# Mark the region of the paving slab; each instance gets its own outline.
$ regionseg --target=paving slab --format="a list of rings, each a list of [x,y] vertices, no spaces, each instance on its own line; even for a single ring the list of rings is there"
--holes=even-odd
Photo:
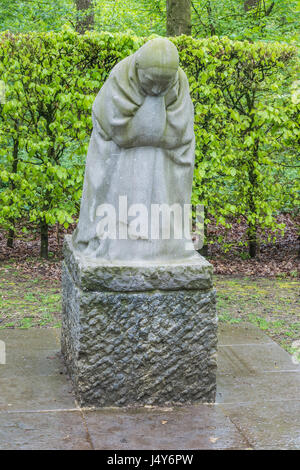
[[[115,449],[119,450],[152,449],[175,449],[179,450],[202,449],[244,449],[249,448],[249,443],[218,407],[200,404],[196,406],[171,409],[143,409],[121,411],[114,409],[108,409],[100,411],[84,411],[86,421],[94,448],[100,450]]]
[[[57,328],[32,328],[28,329],[6,329],[0,330],[0,339],[6,343],[6,348],[7,354],[14,353],[12,352],[26,353],[38,350],[49,349],[47,350],[55,349],[59,349],[60,345],[59,341],[60,337],[60,330]]]
[[[21,411],[36,410],[69,409],[76,408],[70,380],[64,374],[64,368],[59,349],[59,330],[52,328],[47,329],[9,330],[0,330],[0,340],[4,341],[6,348],[6,364],[0,365],[0,410],[17,410]]]
[[[0,339],[6,343],[7,364],[0,366],[0,449],[87,449],[93,447],[97,449],[244,449],[300,449],[300,429],[300,375],[299,364],[293,364],[291,357],[255,326],[245,324],[225,325],[221,324],[219,330],[217,403],[213,405],[184,406],[177,408],[155,408],[83,410],[79,409],[72,393],[71,383],[66,375],[60,358],[59,329],[0,330]]]
[[[300,401],[283,401],[281,402],[276,401],[270,402],[255,403],[248,405],[221,405],[220,408],[241,431],[247,438],[251,447],[256,449],[279,450],[300,450]]]
[[[37,353],[37,351],[28,351],[24,353],[21,351],[16,352],[14,351],[8,351],[6,355],[6,364],[1,365],[0,370],[0,380],[4,378],[37,376],[63,375],[64,371],[64,366],[61,355],[56,349],[48,350],[47,349],[41,350]]]
[[[259,329],[254,325],[250,323],[227,324],[223,323],[219,323],[218,330],[218,346],[232,345],[243,344],[256,344],[269,343],[276,344],[273,340],[266,335],[263,331]]]
[[[65,410],[77,408],[76,406],[72,391],[71,383],[66,376],[48,375],[50,376],[28,376],[16,377],[4,379],[0,379],[0,411],[11,411],[15,410],[22,411],[38,410],[42,411],[47,410]]]
[[[227,374],[239,377],[258,374],[291,371],[300,371],[300,365],[294,363],[290,355],[275,343],[265,343],[261,344],[240,344],[228,346],[218,346],[218,374]]]
[[[0,413],[0,446],[1,450],[13,450],[17,449],[28,450],[87,450],[91,449],[91,445],[89,441],[87,433],[83,424],[81,413],[79,410],[74,412],[55,412],[33,413]]]
[[[251,375],[239,377],[231,375],[226,375],[218,374],[218,381],[216,403],[262,403],[268,401],[273,401],[298,400],[300,395],[300,372],[279,372],[271,374],[263,374]]]

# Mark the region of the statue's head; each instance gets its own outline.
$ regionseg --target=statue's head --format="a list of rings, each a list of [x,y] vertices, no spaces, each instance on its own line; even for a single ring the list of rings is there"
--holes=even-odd
[[[155,96],[164,94],[175,82],[179,66],[179,58],[177,49],[169,40],[162,38],[159,38],[148,41],[137,53],[136,64],[138,77],[141,87],[146,94]]]

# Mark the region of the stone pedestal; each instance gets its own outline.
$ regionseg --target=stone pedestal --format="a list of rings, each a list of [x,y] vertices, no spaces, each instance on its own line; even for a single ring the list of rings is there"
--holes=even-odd
[[[123,264],[101,264],[96,261],[88,261],[72,249],[71,237],[67,235],[64,247],[62,352],[73,383],[77,398],[82,406],[95,406],[160,405],[181,403],[214,402],[216,386],[216,364],[217,324],[215,305],[215,292],[212,285],[212,267],[205,259],[179,264],[158,265],[154,264],[127,265]]]

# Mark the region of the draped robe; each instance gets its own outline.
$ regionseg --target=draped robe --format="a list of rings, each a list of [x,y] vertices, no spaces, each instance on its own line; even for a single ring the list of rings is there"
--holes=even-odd
[[[112,261],[152,261],[156,262],[177,261],[195,256],[195,252],[190,250],[191,238],[183,235],[179,240],[174,238],[174,226],[177,222],[171,217],[171,239],[163,239],[162,235],[163,221],[159,229],[159,239],[152,239],[150,227],[151,204],[177,204],[183,209],[185,204],[190,204],[194,162],[194,133],[193,122],[194,114],[187,77],[183,71],[179,68],[173,83],[164,96],[149,96],[141,89],[137,72],[136,53],[126,58],[116,65],[94,101],[92,112],[93,128],[88,151],[82,200],[78,225],[73,235],[73,247],[87,257]],[[149,235],[124,239],[100,238],[96,227],[102,217],[97,214],[97,207],[102,204],[110,204],[116,209],[117,229],[124,224],[128,226],[130,219],[124,221],[118,214],[119,196],[127,196],[128,209],[132,204],[144,204],[149,210]]]

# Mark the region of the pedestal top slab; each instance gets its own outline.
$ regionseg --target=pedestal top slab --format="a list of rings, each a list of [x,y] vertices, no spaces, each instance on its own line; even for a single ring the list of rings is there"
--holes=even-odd
[[[213,269],[212,265],[201,256],[196,254],[192,259],[181,262],[167,263],[134,262],[136,263],[112,262],[104,261],[86,258],[79,252],[74,249],[71,235],[66,235],[64,245],[64,260],[76,284],[83,290],[91,291],[92,290],[122,291],[127,292],[157,290],[199,289],[204,290],[212,288],[212,275]]]

